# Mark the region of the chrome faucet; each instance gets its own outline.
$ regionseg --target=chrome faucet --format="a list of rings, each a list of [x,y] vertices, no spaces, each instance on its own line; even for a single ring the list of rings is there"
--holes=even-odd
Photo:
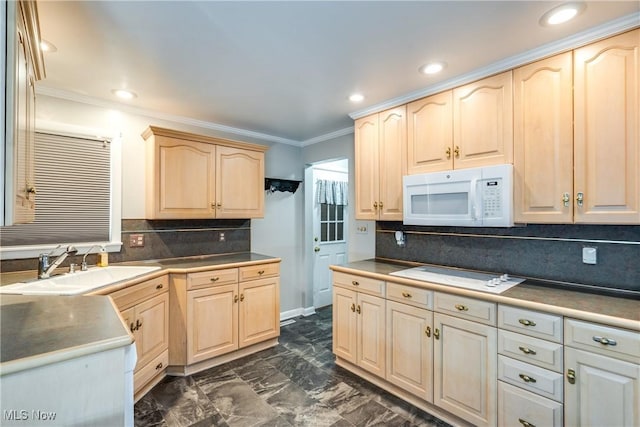
[[[92,249],[102,247],[99,245],[92,245],[85,253],[82,260],[81,267],[81,271],[87,271],[88,267],[86,260],[87,255],[89,255],[90,254]]]
[[[58,256],[53,262],[52,264],[49,264],[49,256],[54,252],[56,248],[48,254],[40,254],[39,258],[38,273],[38,278],[41,279],[49,278],[52,272],[70,255],[74,255],[77,253],[77,249],[73,246],[68,246],[63,253]]]

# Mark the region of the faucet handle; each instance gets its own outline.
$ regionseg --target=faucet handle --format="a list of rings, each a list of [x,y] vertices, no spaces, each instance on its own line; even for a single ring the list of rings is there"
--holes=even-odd
[[[76,272],[77,264],[75,263],[70,263],[69,266],[69,273],[74,273]]]
[[[48,254],[43,253],[39,255],[38,264],[38,277],[41,278],[49,267],[49,254]]]

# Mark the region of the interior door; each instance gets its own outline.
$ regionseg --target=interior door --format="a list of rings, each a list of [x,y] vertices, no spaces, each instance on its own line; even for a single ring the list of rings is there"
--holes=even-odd
[[[338,265],[346,263],[347,258],[346,249],[346,218],[347,206],[314,203],[314,258],[313,269],[314,291],[314,307],[322,307],[332,304],[332,277],[329,265]]]

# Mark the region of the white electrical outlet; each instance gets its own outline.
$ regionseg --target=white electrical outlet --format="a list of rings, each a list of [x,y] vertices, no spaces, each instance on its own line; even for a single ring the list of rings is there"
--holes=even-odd
[[[583,263],[588,264],[596,264],[597,262],[597,248],[593,247],[583,247],[582,254],[582,259]]]

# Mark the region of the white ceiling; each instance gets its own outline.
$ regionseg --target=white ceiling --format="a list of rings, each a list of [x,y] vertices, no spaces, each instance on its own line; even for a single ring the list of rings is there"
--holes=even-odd
[[[179,116],[244,131],[255,132],[271,140],[303,145],[349,129],[354,124],[348,113],[373,108],[422,93],[514,57],[623,17],[640,22],[640,1],[588,2],[585,12],[565,26],[543,27],[537,22],[543,13],[562,2],[528,1],[212,1],[38,1],[42,37],[56,45],[59,51],[45,54],[47,78],[37,84],[39,92],[115,102],[112,89],[129,88],[139,95],[125,104],[164,115]],[[445,61],[449,66],[437,77],[418,74],[418,66],[432,60]],[[365,102],[355,105],[346,100],[349,94],[358,91],[366,96]]]

